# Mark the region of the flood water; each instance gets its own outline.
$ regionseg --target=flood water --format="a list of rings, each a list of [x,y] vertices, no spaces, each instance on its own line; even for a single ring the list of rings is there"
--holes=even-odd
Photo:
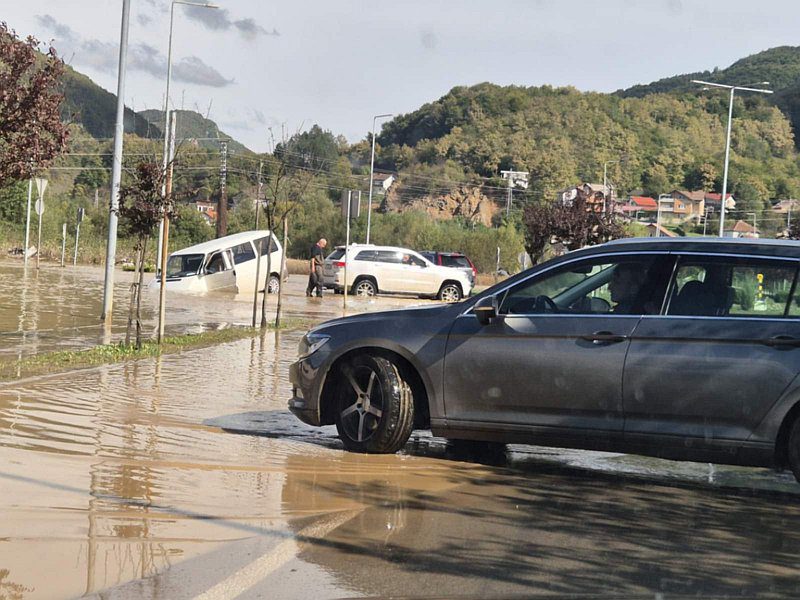
[[[400,455],[362,456],[343,451],[333,428],[307,428],[285,410],[290,391],[287,373],[303,331],[269,331],[256,338],[166,356],[0,383],[0,598],[180,598],[499,597],[537,595],[573,597],[799,596],[800,489],[790,476],[765,470],[652,460],[633,456],[514,446],[504,458],[456,455],[444,441],[418,431]],[[0,361],[54,348],[91,346],[102,334],[97,322],[102,274],[98,269],[43,269],[37,277],[10,264],[1,264]],[[249,323],[248,299],[210,296],[170,299],[168,318],[174,331]],[[341,314],[341,296],[307,300],[302,294],[305,281],[289,282],[286,313],[320,320]],[[420,302],[415,300],[380,299],[355,305],[352,310],[372,310]],[[118,299],[115,318],[124,319],[124,303]],[[117,297],[128,293],[122,276]],[[152,304],[148,304],[147,323],[152,328]]]

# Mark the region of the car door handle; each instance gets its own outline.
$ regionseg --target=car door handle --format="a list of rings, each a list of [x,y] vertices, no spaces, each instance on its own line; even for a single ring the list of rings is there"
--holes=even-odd
[[[779,335],[766,339],[760,341],[765,345],[776,348],[787,348],[800,347],[800,338],[796,338],[788,335]]]
[[[622,342],[628,339],[628,337],[624,335],[615,334],[609,331],[598,331],[581,337],[582,339],[590,341],[594,344],[599,345],[610,344]]]

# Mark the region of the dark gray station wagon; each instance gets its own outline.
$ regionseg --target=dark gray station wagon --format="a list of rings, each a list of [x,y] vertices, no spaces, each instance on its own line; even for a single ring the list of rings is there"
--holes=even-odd
[[[790,467],[800,481],[800,291],[798,287],[800,243],[787,241],[708,239],[629,239],[576,251],[526,271],[460,303],[353,316],[324,323],[308,332],[300,344],[300,358],[289,371],[295,394],[288,406],[302,421],[317,426],[335,423],[345,447],[363,452],[394,452],[403,447],[414,428],[430,428],[435,435],[451,439],[503,443],[522,443],[645,454],[665,458],[760,466]]]

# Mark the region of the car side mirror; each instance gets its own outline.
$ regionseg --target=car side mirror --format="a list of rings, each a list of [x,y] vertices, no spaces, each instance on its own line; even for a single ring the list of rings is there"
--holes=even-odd
[[[480,300],[473,309],[473,311],[479,323],[483,326],[490,324],[493,320],[497,318],[499,310],[497,298],[496,296],[489,296]]]

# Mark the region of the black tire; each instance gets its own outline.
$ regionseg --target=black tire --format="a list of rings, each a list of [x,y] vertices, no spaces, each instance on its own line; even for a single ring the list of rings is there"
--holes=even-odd
[[[269,277],[267,287],[268,293],[272,294],[276,294],[279,292],[281,283],[279,278],[275,273]]]
[[[346,449],[357,452],[370,453],[394,453],[404,447],[413,429],[414,417],[414,403],[411,388],[404,380],[397,365],[385,358],[361,353],[339,366],[335,402],[335,422],[338,433]]]
[[[437,296],[440,301],[449,302],[457,302],[461,300],[463,296],[461,288],[459,284],[452,282],[445,282],[440,289]]]
[[[797,417],[791,427],[788,440],[787,455],[789,466],[799,484],[800,482],[800,417]]]
[[[363,278],[355,281],[352,287],[351,294],[356,296],[369,297],[377,295],[378,291],[377,284],[371,279],[367,278]]]

